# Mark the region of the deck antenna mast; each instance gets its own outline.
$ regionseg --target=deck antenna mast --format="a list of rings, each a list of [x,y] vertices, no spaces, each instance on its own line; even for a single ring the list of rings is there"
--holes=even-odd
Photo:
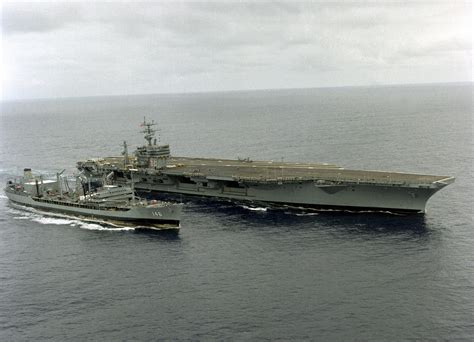
[[[145,134],[145,139],[150,147],[152,144],[152,139],[154,138],[156,131],[152,126],[156,126],[156,124],[153,119],[151,122],[147,122],[145,116],[142,125],[142,127],[144,127],[143,131],[140,132]]]
[[[61,172],[57,173],[56,174],[58,186],[59,187],[60,197],[61,199],[63,196],[63,191],[61,181],[61,177],[62,179],[61,175],[65,172],[65,170],[64,168]]]
[[[127,143],[125,140],[123,143],[123,147],[124,149],[122,153],[124,156],[124,167],[125,167],[130,164],[129,161],[128,148]]]
[[[132,194],[132,203],[134,206],[136,202],[135,195],[135,185],[134,176],[134,172],[138,171],[138,169],[130,169],[131,181],[131,186],[130,186]]]

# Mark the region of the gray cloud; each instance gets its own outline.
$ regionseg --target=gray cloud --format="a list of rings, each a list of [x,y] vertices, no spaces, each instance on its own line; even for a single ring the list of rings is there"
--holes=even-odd
[[[72,22],[81,20],[81,9],[78,5],[72,4],[49,4],[42,8],[32,3],[5,3],[2,8],[2,30],[4,34],[53,31],[59,29]]]
[[[308,2],[236,3],[230,2],[208,3],[166,2],[162,3],[138,3],[8,4],[3,6],[2,18],[4,79],[3,92],[5,98],[73,96],[129,93],[178,92],[241,89],[299,87],[455,81],[471,80],[472,39],[470,5],[466,3],[386,3]]]
[[[415,48],[412,46],[400,49],[398,52],[398,58],[402,59],[405,57],[419,57],[436,56],[440,54],[453,53],[461,52],[462,53],[469,53],[472,49],[472,45],[470,42],[461,40],[456,37],[448,37],[448,38],[436,41],[433,41],[424,45],[419,48]]]

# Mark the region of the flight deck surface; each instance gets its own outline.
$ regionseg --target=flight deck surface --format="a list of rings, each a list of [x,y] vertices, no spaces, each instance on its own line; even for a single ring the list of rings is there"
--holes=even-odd
[[[238,160],[209,158],[172,157],[167,161],[167,166],[159,171],[167,175],[200,177],[219,180],[233,180],[247,182],[292,182],[314,180],[323,180],[335,182],[341,182],[398,185],[420,185],[451,180],[450,176],[440,176],[382,171],[373,171],[345,169],[336,165],[323,163],[301,163],[274,161],[253,161],[248,159]],[[124,157],[107,157],[98,161],[103,165],[115,166],[120,168],[124,167]]]

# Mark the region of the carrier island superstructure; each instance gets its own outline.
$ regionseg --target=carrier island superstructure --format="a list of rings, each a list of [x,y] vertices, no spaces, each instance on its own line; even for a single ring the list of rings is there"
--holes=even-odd
[[[379,171],[352,170],[329,164],[262,161],[255,161],[248,159],[227,159],[176,157],[171,156],[169,144],[156,144],[154,122],[144,121],[142,125],[146,144],[137,148],[133,155],[129,154],[126,142],[121,156],[86,160],[77,162],[78,169],[91,176],[101,177],[112,172],[115,180],[118,184],[130,182],[133,176],[136,189],[153,192],[213,197],[245,202],[282,206],[363,211],[367,210],[424,213],[428,199],[435,193],[444,187],[454,182],[454,177]]]

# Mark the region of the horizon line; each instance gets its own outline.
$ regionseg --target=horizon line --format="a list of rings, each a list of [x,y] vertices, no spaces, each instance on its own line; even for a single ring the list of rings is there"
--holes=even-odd
[[[217,90],[201,91],[177,92],[167,92],[145,93],[123,94],[90,95],[76,96],[41,97],[29,98],[0,98],[0,103],[23,101],[41,101],[71,99],[106,97],[142,96],[161,95],[188,95],[220,93],[256,92],[271,91],[296,90],[323,89],[346,88],[370,88],[400,86],[424,86],[431,85],[464,84],[473,84],[474,81],[453,81],[449,82],[436,82],[404,83],[373,84],[361,85],[324,86],[304,87],[278,88],[268,88],[246,89]]]

